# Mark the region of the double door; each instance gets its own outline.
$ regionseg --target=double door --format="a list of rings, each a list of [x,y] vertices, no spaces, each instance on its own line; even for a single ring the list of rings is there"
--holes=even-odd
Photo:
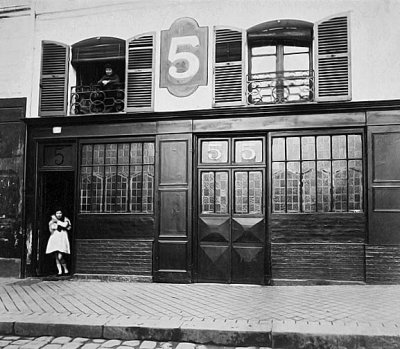
[[[198,168],[197,172],[198,186],[197,245],[197,281],[202,282],[244,283],[263,284],[266,271],[266,236],[265,213],[265,154],[264,150],[265,142],[264,138],[253,138],[200,139],[198,145]]]

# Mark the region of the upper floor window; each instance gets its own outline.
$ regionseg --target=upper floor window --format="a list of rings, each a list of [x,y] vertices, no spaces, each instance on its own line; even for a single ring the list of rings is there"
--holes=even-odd
[[[46,41],[42,41],[42,61],[40,87],[39,115],[44,116],[69,115],[100,113],[112,113],[124,111],[147,110],[153,110],[154,80],[154,32],[137,36],[127,40],[109,37],[97,37],[78,42],[70,47],[62,43]],[[74,67],[73,74],[69,74],[70,66]],[[67,80],[71,76],[73,80]]]
[[[312,89],[313,85],[312,61],[311,56],[313,24],[307,22],[291,20],[279,20],[261,24],[251,28],[247,32],[247,37],[249,53],[248,98],[249,104],[311,101],[313,97]]]
[[[277,20],[265,22],[252,27],[247,30],[229,27],[216,27],[214,31],[215,44],[213,94],[213,106],[242,105],[246,103],[250,105],[296,102],[330,101],[351,100],[350,61],[350,23],[349,14],[345,13],[327,18],[315,23],[311,23],[299,20]]]

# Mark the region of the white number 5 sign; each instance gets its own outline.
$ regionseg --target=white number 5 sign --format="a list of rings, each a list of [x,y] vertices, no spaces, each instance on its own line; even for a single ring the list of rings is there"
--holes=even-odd
[[[175,21],[169,30],[161,32],[161,72],[160,87],[166,87],[171,94],[180,97],[190,96],[200,85],[207,85],[207,50],[208,28],[199,28],[196,21],[190,18],[182,18]]]

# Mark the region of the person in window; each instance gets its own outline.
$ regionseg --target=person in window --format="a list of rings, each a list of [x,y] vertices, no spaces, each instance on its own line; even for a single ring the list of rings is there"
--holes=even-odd
[[[118,75],[114,71],[111,65],[112,64],[108,64],[104,65],[105,73],[98,82],[98,84],[102,90],[111,90],[115,89],[119,87],[120,79]]]
[[[64,256],[66,254],[70,254],[70,244],[68,238],[68,231],[71,230],[71,223],[69,219],[63,215],[62,209],[57,209],[54,216],[53,214],[49,223],[50,237],[47,244],[46,250],[46,254],[54,254],[57,268],[58,270],[58,276],[64,275],[68,275],[69,273]]]

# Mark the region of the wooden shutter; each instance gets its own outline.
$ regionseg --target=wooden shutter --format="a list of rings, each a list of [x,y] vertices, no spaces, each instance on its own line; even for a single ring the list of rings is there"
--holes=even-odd
[[[40,92],[39,115],[43,116],[66,115],[67,99],[67,83],[69,59],[69,48],[67,45],[55,42],[43,41],[42,44],[42,60],[40,84]]]
[[[245,87],[244,61],[245,53],[244,48],[245,38],[245,31],[238,29],[222,27],[214,27],[214,41],[215,45],[214,50],[213,92],[213,106],[224,106],[241,105],[245,104],[245,95],[244,91]]]
[[[337,15],[321,21],[315,24],[314,32],[315,38],[315,96],[317,101],[328,101],[351,100],[350,63],[350,42],[349,19],[348,13],[343,15]]]
[[[136,37],[127,42],[127,60],[126,79],[127,83],[126,96],[126,111],[149,110],[153,110],[154,80],[154,34],[144,34]]]

